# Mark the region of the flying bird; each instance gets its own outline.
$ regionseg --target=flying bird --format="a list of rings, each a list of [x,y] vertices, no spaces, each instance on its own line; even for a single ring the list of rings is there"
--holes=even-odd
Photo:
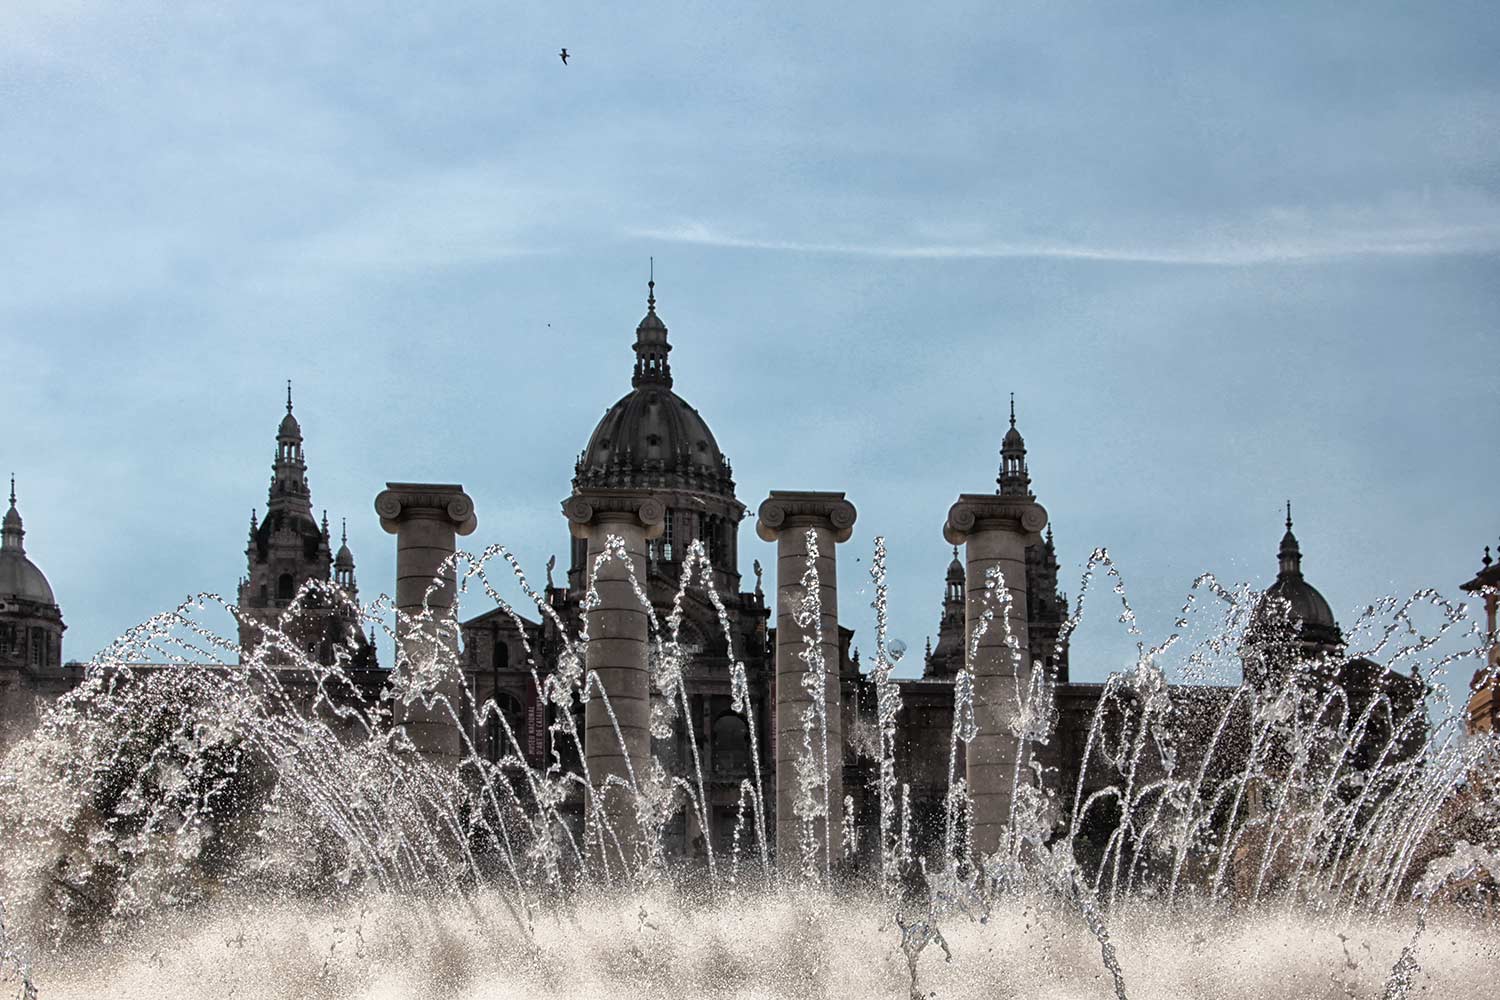
[[[568,63],[569,54],[566,48],[562,48],[560,52],[560,57],[564,65]]]

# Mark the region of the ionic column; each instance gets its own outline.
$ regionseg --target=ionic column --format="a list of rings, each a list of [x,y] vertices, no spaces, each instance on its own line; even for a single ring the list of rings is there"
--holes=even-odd
[[[778,864],[788,873],[800,864],[801,819],[795,811],[798,787],[797,761],[803,756],[803,715],[812,705],[812,695],[802,681],[810,666],[802,658],[805,631],[795,620],[795,609],[803,597],[802,583],[808,556],[807,531],[812,529],[819,553],[815,563],[819,582],[821,642],[820,647],[826,672],[824,699],[827,723],[828,813],[825,826],[814,825],[819,868],[827,862],[826,845],[832,843],[832,860],[838,861],[842,843],[843,789],[843,738],[841,710],[836,558],[835,545],[850,538],[857,511],[841,492],[772,491],[759,508],[756,530],[761,539],[778,543],[775,710],[776,758],[776,836]],[[813,766],[822,766],[824,752],[817,724],[813,724]]]
[[[645,780],[650,763],[650,687],[648,652],[650,609],[642,602],[630,580],[631,569],[643,590],[647,581],[646,542],[663,534],[666,507],[652,492],[636,490],[594,489],[580,491],[562,503],[572,536],[588,541],[584,586],[597,590],[599,605],[587,614],[588,640],[585,655],[587,670],[597,675],[608,697],[609,709],[594,690],[585,708],[584,746],[590,781],[601,796],[605,814],[627,852],[634,835],[635,804],[628,790],[608,785],[613,777],[628,785]],[[610,536],[618,538],[630,563],[610,555],[594,573],[595,559],[606,552]]]
[[[948,543],[966,546],[965,657],[974,679],[974,714],[978,732],[966,751],[966,778],[974,804],[973,846],[982,855],[997,851],[1003,826],[1009,824],[1019,745],[1014,726],[1031,678],[1025,562],[1025,547],[1041,542],[1040,532],[1047,522],[1046,510],[1029,498],[988,494],[962,494],[950,510],[943,532]],[[997,566],[1010,597],[1009,630],[1016,643],[1019,663],[1007,645],[1005,615],[997,593],[989,603],[985,601],[988,572]],[[988,603],[994,610],[992,619],[975,646],[975,637]]]
[[[453,568],[442,565],[455,552],[455,536],[473,533],[477,524],[472,499],[456,484],[390,483],[374,502],[383,529],[397,536],[396,588],[398,656],[396,668],[423,679],[422,700],[405,703],[398,697],[393,710],[395,726],[403,728],[418,751],[434,759],[455,762],[464,754],[460,720],[464,706],[464,681],[457,651],[458,629],[454,609],[456,583]],[[423,614],[424,606],[432,612],[429,620],[411,622]]]

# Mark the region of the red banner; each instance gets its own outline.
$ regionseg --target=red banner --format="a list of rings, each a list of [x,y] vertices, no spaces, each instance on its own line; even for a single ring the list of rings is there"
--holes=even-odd
[[[528,763],[533,766],[541,766],[545,757],[545,735],[546,731],[544,706],[540,704],[535,685],[528,685],[528,692],[526,718],[526,751]]]

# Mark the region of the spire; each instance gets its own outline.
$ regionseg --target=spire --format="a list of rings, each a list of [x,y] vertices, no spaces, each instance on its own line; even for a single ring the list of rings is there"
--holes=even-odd
[[[341,518],[341,546],[346,547],[347,545],[347,518]]]
[[[15,476],[11,473],[10,503],[9,508],[0,522],[0,550],[10,550],[24,554],[23,540],[24,536],[23,523],[16,505]]]
[[[1014,394],[1011,394],[1010,413],[1010,426],[1002,441],[1000,474],[997,478],[998,494],[1034,499],[1030,489],[1030,480],[1025,458],[1026,450],[1023,438],[1016,426]]]
[[[1009,418],[1010,424],[1010,428],[1014,429],[1016,426],[1015,401],[1015,396],[1014,392],[1009,393],[1010,401],[1010,414]]]
[[[671,348],[667,338],[667,328],[657,314],[654,290],[654,257],[650,262],[650,275],[648,281],[648,312],[637,327],[634,349],[636,358],[632,380],[632,387],[639,387],[645,384],[656,384],[670,388],[672,384],[668,354]]]
[[[1290,501],[1288,499],[1286,507],[1286,531],[1281,541],[1278,553],[1280,567],[1279,578],[1290,576],[1301,576],[1300,562],[1301,558],[1300,547],[1292,531],[1292,525]]]
[[[288,379],[286,412],[278,427],[276,452],[268,501],[268,518],[279,511],[290,510],[311,516],[310,491],[307,484],[302,432],[299,424],[292,412],[291,383]]]
[[[341,545],[335,557],[334,566],[336,583],[349,589],[353,588],[355,584],[354,577],[355,562],[347,543],[347,520],[343,518],[341,534]]]

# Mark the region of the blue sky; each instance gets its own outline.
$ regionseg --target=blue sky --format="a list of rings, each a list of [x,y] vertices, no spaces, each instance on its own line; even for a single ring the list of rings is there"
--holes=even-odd
[[[0,8],[0,462],[17,473],[29,551],[53,582],[69,624],[66,655],[87,658],[122,630],[200,590],[233,592],[252,506],[262,509],[285,379],[294,380],[316,506],[347,517],[365,596],[389,589],[395,552],[371,510],[385,480],[461,481],[477,501],[480,542],[505,541],[536,574],[568,537],[558,506],[594,422],[625,390],[652,254],[679,392],[709,419],[752,511],[769,489],[844,489],[861,513],[844,561],[844,619],[867,627],[863,572],[874,533],[889,538],[894,633],[916,650],[935,629],[947,552],[939,529],[958,492],[992,490],[1008,392],[1015,392],[1037,495],[1053,517],[1069,592],[1093,546],[1109,546],[1149,637],[1166,634],[1195,575],[1270,583],[1285,499],[1292,498],[1307,573],[1346,622],[1377,596],[1431,586],[1453,595],[1500,533],[1493,427],[1500,325],[1500,28],[1491,5],[1146,4],[484,5],[32,3]],[[1089,619],[1075,643],[1074,676],[1093,679],[1127,662],[1131,646],[1110,613]],[[741,554],[772,562],[745,522]]]

